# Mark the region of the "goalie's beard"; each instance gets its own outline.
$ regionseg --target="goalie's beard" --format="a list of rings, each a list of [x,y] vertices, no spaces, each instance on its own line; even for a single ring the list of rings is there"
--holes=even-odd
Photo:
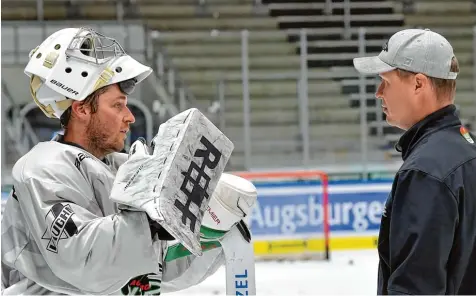
[[[89,150],[95,155],[100,155],[105,156],[113,152],[119,152],[123,150],[125,145],[124,140],[120,138],[123,137],[123,134],[111,127],[113,126],[102,120],[98,113],[93,113],[91,119],[87,127],[86,132],[89,139]]]

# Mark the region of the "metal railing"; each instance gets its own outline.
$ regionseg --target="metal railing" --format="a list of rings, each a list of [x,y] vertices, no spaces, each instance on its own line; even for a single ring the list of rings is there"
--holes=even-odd
[[[153,32],[148,36],[149,44],[147,56],[164,86],[165,91],[170,95],[170,101],[164,103],[168,106],[171,115],[192,106],[199,106],[214,115],[217,123],[225,132],[228,128],[227,113],[227,105],[230,97],[227,91],[227,87],[235,82],[241,83],[242,117],[242,137],[245,168],[249,169],[254,168],[253,155],[253,147],[268,145],[273,142],[260,141],[252,138],[254,127],[251,116],[251,105],[255,99],[250,90],[252,84],[258,81],[276,81],[282,79],[293,81],[296,85],[296,91],[294,99],[298,101],[298,112],[299,116],[296,120],[296,124],[299,128],[300,138],[291,141],[297,142],[300,150],[300,159],[296,166],[310,166],[315,142],[310,134],[312,129],[309,103],[312,98],[309,90],[315,80],[351,79],[346,83],[357,87],[357,91],[348,95],[349,101],[355,99],[359,101],[359,142],[356,151],[359,155],[357,164],[365,173],[369,168],[369,164],[374,153],[369,148],[370,142],[374,140],[370,135],[370,130],[376,130],[376,137],[385,137],[384,127],[387,123],[383,120],[382,111],[378,102],[375,107],[366,106],[370,95],[366,87],[379,83],[376,79],[370,80],[356,72],[325,72],[315,73],[309,68],[308,63],[311,55],[307,50],[309,46],[309,33],[313,29],[300,29],[299,34],[299,63],[292,69],[271,75],[258,73],[250,63],[250,48],[253,44],[249,37],[257,32],[245,30],[238,32],[218,32],[216,39],[231,34],[239,35],[239,41],[235,46],[240,48],[240,76],[228,75],[227,70],[223,70],[223,76],[213,82],[218,93],[208,104],[198,103],[203,101],[191,90],[189,80],[183,79],[173,61],[168,54],[162,42],[164,32]],[[356,28],[351,26],[351,16],[350,1],[338,2],[328,0],[324,3],[326,14],[332,14],[335,9],[344,9],[343,21],[344,25],[344,30],[338,29],[342,34],[344,40],[350,40],[351,36],[358,35],[358,52],[355,56],[363,56],[369,54],[365,51],[368,41],[365,36],[370,33],[381,32],[386,32],[390,33],[389,29],[371,27],[367,28]],[[476,94],[476,27],[475,25],[473,43],[473,89]],[[370,114],[375,118],[374,122],[369,122],[366,117]],[[256,0],[255,5],[261,5],[260,1]],[[283,140],[283,146],[290,144]]]
[[[167,108],[169,116],[173,115],[177,112],[189,106],[198,106],[203,110],[214,110],[212,109],[207,109],[211,106],[201,106],[187,86],[171,63],[168,57],[165,49],[157,40],[157,32],[153,32],[148,37],[152,42],[151,50],[148,49],[148,59],[153,61],[152,63],[161,81],[167,84],[165,89],[172,98],[172,102],[166,102],[162,105]],[[323,4],[325,14],[332,15],[335,9],[344,9],[343,20],[344,24],[343,37],[346,39],[350,39],[352,32],[350,24],[351,16],[350,1],[337,2],[330,0],[326,0]],[[132,0],[112,0],[103,3],[111,3],[115,5],[117,21],[124,21],[125,5],[140,5]],[[71,6],[83,4],[87,2],[98,2],[93,0],[49,0],[49,5],[53,1],[55,1],[66,6]],[[36,0],[36,12],[38,20],[44,20],[45,6],[45,1],[41,0]],[[208,4],[206,0],[197,0],[195,5],[200,6]],[[263,6],[262,1],[258,0],[249,1],[256,6]],[[15,4],[17,6],[22,4],[22,0],[7,1]],[[217,121],[217,115],[209,111],[207,115],[214,117]],[[163,90],[160,89],[155,91],[164,97]],[[76,11],[77,17],[81,17],[80,10]],[[175,110],[171,104],[174,104],[178,110]]]
[[[308,164],[312,141],[309,138],[309,110],[308,106],[309,96],[308,90],[309,84],[309,79],[324,78],[339,78],[339,75],[331,74],[312,75],[307,65],[307,30],[302,29],[300,36],[300,68],[294,72],[280,73],[269,76],[255,75],[249,68],[248,60],[249,36],[254,32],[244,31],[241,32],[242,64],[242,78],[236,77],[227,78],[225,73],[224,77],[216,82],[218,104],[221,108],[220,128],[225,128],[227,124],[225,117],[227,96],[225,89],[228,82],[241,80],[242,84],[243,116],[243,136],[245,161],[245,165],[248,169],[252,167],[251,155],[253,154],[252,149],[252,141],[250,136],[250,132],[253,128],[250,122],[250,103],[253,99],[249,92],[250,85],[253,81],[262,80],[278,80],[284,78],[290,78],[295,79],[298,86],[296,98],[299,102],[299,108],[300,112],[299,122],[301,138],[300,139],[302,152],[302,162],[297,165],[304,165]],[[369,133],[370,129],[375,130],[375,136],[380,137],[388,137],[389,142],[393,141],[401,134],[384,134],[384,127],[388,126],[383,117],[381,105],[378,101],[375,107],[367,107],[368,98],[374,94],[368,94],[367,87],[370,85],[377,87],[380,81],[377,77],[370,79],[363,75],[356,73],[357,79],[351,81],[354,85],[358,86],[358,92],[350,94],[350,98],[358,98],[360,102],[360,151],[361,153],[360,162],[365,173],[366,165],[370,162],[369,155]],[[363,56],[367,55],[365,50],[367,41],[366,36],[368,28],[359,28],[358,35],[358,47],[359,51],[356,56]],[[476,62],[473,62],[473,88],[476,94]],[[474,31],[473,43],[474,61],[476,58],[476,25]],[[366,117],[371,113],[375,118],[374,122],[369,122]],[[476,128],[475,123],[467,122],[472,125],[472,129]],[[468,122],[464,118],[463,121]]]
[[[173,99],[173,104],[178,108],[177,111],[184,111],[189,106],[195,106],[205,108],[205,106],[199,106],[202,104],[197,101],[194,95],[190,90],[184,80],[180,76],[179,72],[172,62],[172,60],[165,47],[160,40],[160,33],[156,31],[151,31],[148,35],[150,45],[148,54],[150,62],[152,60],[152,67],[165,86],[166,89]]]
[[[8,100],[9,105],[2,105],[2,113],[7,109],[13,112],[11,121],[5,123],[5,127],[2,131],[7,132],[9,137],[14,140],[15,144],[13,148],[17,150],[19,157],[39,141],[27,118],[27,114],[38,106],[31,102],[31,96],[24,91],[26,85],[16,83],[19,79],[24,78],[23,70],[28,61],[28,55],[31,49],[37,46],[53,32],[60,28],[71,26],[71,23],[59,22],[6,22],[2,23],[2,40],[5,44],[2,48],[2,68],[7,67],[20,77],[2,77],[2,99]],[[168,93],[162,90],[160,81],[154,81],[155,75],[147,80],[152,83],[155,94],[151,96],[153,99],[143,101],[141,97],[136,97],[129,100],[129,104],[139,109],[145,119],[144,134],[148,141],[152,140],[154,133],[154,126],[178,113],[174,108],[173,102],[167,105]],[[143,24],[130,23],[119,25],[108,22],[88,22],[88,25],[103,33],[106,31],[112,34],[114,38],[119,38],[119,42],[127,52],[140,61],[147,64],[147,58],[148,44],[145,37],[142,41],[142,47],[135,42],[128,32],[136,30],[143,30],[144,37],[146,36]],[[150,101],[161,102],[159,116],[155,116],[150,112],[154,109],[149,106]],[[142,86],[140,86],[134,94],[140,96]],[[77,21],[74,25],[81,25],[85,22]],[[136,32],[134,38],[140,38]]]
[[[2,64],[19,64],[24,65],[29,61],[28,53],[37,46],[51,34],[56,31],[65,28],[73,26],[87,26],[107,35],[110,35],[117,40],[128,54],[130,54],[141,62],[146,62],[146,35],[144,26],[141,22],[133,21],[119,24],[113,21],[96,21],[79,20],[75,21],[46,21],[42,22],[32,21],[2,21],[2,41],[6,42],[2,45]]]
[[[5,44],[2,48],[2,66],[10,66],[22,68],[27,64],[29,52],[47,38],[50,34],[59,29],[70,26],[79,26],[86,25],[116,39],[121,44],[125,51],[136,59],[143,63],[148,64],[154,68],[153,55],[162,55],[162,49],[155,46],[149,39],[148,32],[142,23],[130,21],[119,24],[115,22],[105,21],[100,22],[96,21],[77,21],[69,22],[61,21],[47,22],[25,21],[5,21],[2,25],[2,40]],[[146,105],[149,110],[153,110],[152,106],[157,103],[160,107],[156,109],[158,116],[154,116],[154,121],[159,123],[180,112],[175,106],[176,102],[170,98],[179,92],[177,88],[169,89],[170,93],[163,86],[163,81],[152,76],[146,80],[150,83],[153,95],[143,93],[142,83],[137,89],[135,93],[136,98]],[[24,86],[12,85],[12,96],[23,101],[29,101],[29,94],[28,98],[24,98],[24,91],[19,91],[22,97],[19,99],[16,90],[24,89]]]
[[[165,46],[161,42],[160,37],[160,33],[156,31],[149,31],[148,36],[148,48],[147,55],[155,74],[158,79],[149,80],[156,87],[160,84],[165,88],[161,91],[166,91],[168,95],[163,95],[165,103],[163,106],[166,111],[164,115],[159,115],[160,121],[162,122],[171,117],[185,110],[193,107],[198,109],[208,117],[211,121],[215,123],[219,122],[219,115],[215,109],[210,105],[197,100],[185,81],[181,76],[179,71],[172,62],[172,59],[168,53]]]
[[[38,138],[33,129],[30,123],[26,118],[22,119],[22,111],[20,106],[15,101],[10,94],[8,87],[2,78],[1,84],[2,86],[2,101],[6,101],[2,105],[2,131],[14,144],[7,150],[11,150],[15,151],[15,157],[19,157],[23,155],[34,145],[39,142]],[[2,166],[6,161],[6,153],[7,149],[5,139],[2,139],[2,159],[3,157]],[[7,110],[11,110],[11,116],[7,116]]]
[[[240,32],[241,40],[241,77],[232,76],[228,77],[225,72],[222,77],[216,81],[217,97],[216,101],[220,107],[219,124],[220,128],[224,130],[227,125],[226,120],[226,100],[227,95],[225,89],[227,84],[232,82],[241,81],[242,85],[243,117],[243,139],[245,167],[249,168],[254,167],[251,160],[252,150],[252,144],[259,145],[256,140],[252,141],[250,135],[253,128],[250,122],[250,103],[253,99],[250,93],[250,84],[257,81],[266,81],[291,80],[295,81],[296,85],[296,100],[298,100],[298,124],[300,131],[299,145],[301,150],[302,156],[301,161],[295,165],[305,166],[309,166],[310,155],[312,140],[309,133],[310,128],[309,109],[309,93],[308,91],[310,80],[359,77],[357,73],[330,73],[316,73],[310,72],[308,65],[308,34],[306,29],[300,30],[300,39],[299,43],[300,53],[299,66],[293,71],[278,73],[270,75],[256,74],[250,69],[249,62],[249,47],[250,45],[249,36],[254,33],[246,30]],[[372,112],[380,123],[382,120],[382,111],[380,107],[366,108],[366,102],[368,98],[365,86],[367,84],[365,79],[360,78],[352,82],[357,86],[363,83],[365,84],[359,93],[360,106],[361,144],[361,159],[363,163],[368,161],[367,139],[369,127],[367,124],[367,116]],[[365,33],[362,29],[359,36],[361,36],[359,45],[360,55],[365,55],[365,40],[363,37]],[[382,136],[383,132],[382,125],[377,127],[377,134]],[[239,34],[227,32],[226,34]],[[374,84],[379,83],[375,79]],[[353,95],[349,95],[350,100]]]

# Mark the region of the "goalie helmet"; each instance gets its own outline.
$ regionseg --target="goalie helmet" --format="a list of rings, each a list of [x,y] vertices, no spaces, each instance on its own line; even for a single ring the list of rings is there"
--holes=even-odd
[[[127,94],[132,93],[135,85],[143,80],[152,72],[151,68],[144,65],[127,55],[119,43],[114,39],[103,35],[89,28],[68,28],[57,31],[51,35],[37,47],[30,52],[29,60],[24,73],[30,77],[30,91],[35,102],[46,115],[51,118],[59,118],[71,105],[73,101],[82,101],[95,91],[102,87],[117,83],[123,92]]]

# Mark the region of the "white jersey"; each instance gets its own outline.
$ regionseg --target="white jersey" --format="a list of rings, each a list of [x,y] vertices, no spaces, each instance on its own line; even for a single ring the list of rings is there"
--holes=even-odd
[[[1,253],[3,294],[129,294],[143,293],[150,294],[180,290],[197,284],[215,272],[224,261],[223,251],[217,242],[202,243],[205,249],[210,248],[200,257],[194,257],[175,241],[160,241],[152,238],[146,213],[140,212],[119,212],[117,206],[109,198],[117,169],[127,158],[127,154],[112,153],[102,161],[80,147],[55,140],[38,144],[15,164],[12,173],[14,187],[7,202],[2,219]]]

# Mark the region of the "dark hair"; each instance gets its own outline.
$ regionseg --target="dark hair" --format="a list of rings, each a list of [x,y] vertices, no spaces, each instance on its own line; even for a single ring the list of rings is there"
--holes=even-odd
[[[81,101],[81,105],[88,105],[91,107],[91,111],[92,113],[96,113],[98,108],[98,100],[100,95],[106,92],[109,87],[108,85],[97,90],[88,96],[85,100]],[[61,127],[65,130],[67,129],[67,125],[68,125],[71,118],[72,111],[72,107],[71,106],[61,115],[60,120]]]

